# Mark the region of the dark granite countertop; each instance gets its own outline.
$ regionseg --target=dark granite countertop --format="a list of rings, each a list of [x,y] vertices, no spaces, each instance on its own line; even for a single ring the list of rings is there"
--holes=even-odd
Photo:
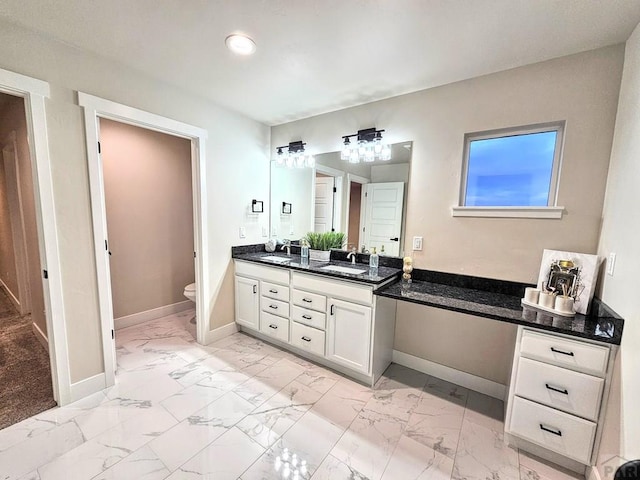
[[[340,279],[359,282],[377,286],[399,277],[401,273],[401,268],[396,268],[388,266],[380,266],[376,274],[372,275],[370,270],[368,264],[358,263],[354,265],[348,262],[335,259],[336,255],[332,254],[333,259],[329,262],[310,261],[308,265],[302,265],[300,255],[293,254],[289,257],[283,252],[278,252],[268,253],[263,250],[241,249],[237,247],[233,247],[232,252],[232,258],[239,260],[253,262],[286,269],[300,271],[307,273],[311,273]],[[353,274],[321,269],[329,265],[332,265],[365,270],[363,274]],[[291,258],[289,262],[283,263],[266,259],[267,256],[277,256],[283,258]]]
[[[622,335],[624,320],[598,299],[594,299],[591,312],[587,315],[577,314],[573,317],[554,316],[528,307],[523,307],[520,302],[527,284],[421,270],[414,270],[414,279],[411,284],[404,284],[400,281],[382,287],[373,292],[377,295],[496,320],[569,335],[616,345],[620,344]]]

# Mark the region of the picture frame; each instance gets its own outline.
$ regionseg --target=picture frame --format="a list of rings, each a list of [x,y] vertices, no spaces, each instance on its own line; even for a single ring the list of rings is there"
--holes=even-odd
[[[264,211],[264,203],[265,202],[254,199],[252,200],[251,209],[252,213],[263,213]]]
[[[282,204],[282,214],[291,214],[292,212],[292,204],[283,201]]]

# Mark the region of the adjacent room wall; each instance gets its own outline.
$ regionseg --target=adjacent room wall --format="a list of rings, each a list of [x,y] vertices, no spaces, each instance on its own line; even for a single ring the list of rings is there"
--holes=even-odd
[[[30,287],[31,315],[32,320],[43,334],[47,334],[40,256],[37,227],[34,191],[32,167],[30,153],[24,103],[22,98],[2,94],[7,100],[0,115],[0,145],[4,142],[13,130],[16,135],[16,144],[19,167],[19,179],[25,226],[27,263],[27,273]],[[0,232],[0,245],[5,242],[4,232]],[[0,265],[4,256],[4,245],[2,244],[0,257]],[[2,209],[0,224],[4,223],[5,219],[5,213]],[[4,178],[0,178],[0,190],[4,189]],[[11,261],[15,272],[15,261],[13,257]],[[12,292],[17,295],[17,289]],[[4,279],[1,272],[0,278]],[[9,217],[5,220],[9,223]],[[0,177],[4,176],[0,172]]]
[[[209,135],[206,145],[207,166],[205,173],[209,186],[206,210],[209,222],[209,264],[203,267],[212,288],[203,296],[213,310],[209,322],[212,329],[232,322],[234,318],[233,302],[219,297],[229,295],[230,249],[232,245],[262,242],[261,227],[268,228],[268,215],[253,217],[248,214],[251,198],[264,198],[268,208],[269,186],[269,168],[268,153],[270,136],[269,127],[175,87],[150,78],[118,63],[60,43],[12,24],[0,22],[0,67],[47,81],[51,87],[51,98],[46,101],[47,125],[63,284],[63,299],[65,310],[72,383],[81,381],[104,371],[99,317],[96,274],[92,230],[87,160],[82,110],[77,103],[77,91],[81,91],[207,129]],[[238,233],[239,226],[246,226],[246,238],[240,239]]]
[[[408,187],[405,252],[413,256],[415,267],[456,273],[534,283],[537,278],[543,248],[548,248],[590,253],[596,253],[624,54],[623,46],[619,45],[552,60],[322,115],[272,127],[273,145],[285,144],[292,139],[303,138],[315,151],[336,151],[340,146],[341,136],[368,127],[384,128],[386,142],[413,141],[410,181]],[[470,218],[451,217],[451,207],[458,203],[465,133],[514,126],[540,123],[566,119],[564,150],[558,203],[567,209],[561,220]],[[466,322],[464,331],[450,327],[464,320],[436,310],[398,308],[395,349],[431,360],[429,347],[408,342],[418,323],[424,335],[428,334],[443,344],[454,345],[462,334],[482,345],[492,343],[496,332],[485,328],[484,323]],[[465,355],[464,363],[441,357],[439,361],[469,373],[486,377],[489,371],[502,372],[494,380],[506,385],[505,353],[480,350]],[[421,252],[410,252],[412,236],[424,236],[424,246]],[[514,329],[512,325],[500,324],[501,338],[512,338]]]
[[[640,459],[640,411],[637,406],[640,393],[640,305],[638,299],[638,273],[640,269],[640,225],[638,213],[640,201],[640,90],[640,25],[626,43],[625,60],[607,186],[598,254],[606,258],[612,252],[616,254],[615,268],[613,276],[604,273],[601,288],[601,298],[625,319],[622,343],[616,359],[611,395],[606,416],[603,438],[598,460],[598,467],[603,480],[613,478],[612,470],[622,461],[619,457],[629,460]]]
[[[195,281],[193,210],[191,166],[191,144],[189,140],[101,118],[100,124],[101,159],[103,167],[110,259],[110,266],[114,319],[186,301],[183,292],[185,286]]]
[[[6,188],[6,181],[4,169],[4,162],[0,156],[0,278],[11,295],[19,301],[19,297],[13,241],[12,230],[9,211],[9,206]]]

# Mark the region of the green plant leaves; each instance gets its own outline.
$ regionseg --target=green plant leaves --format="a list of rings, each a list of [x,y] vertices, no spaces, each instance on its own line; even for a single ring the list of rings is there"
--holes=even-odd
[[[331,249],[342,249],[346,243],[346,235],[341,232],[326,232],[324,233],[308,232],[304,239],[308,242],[311,249],[327,251]]]

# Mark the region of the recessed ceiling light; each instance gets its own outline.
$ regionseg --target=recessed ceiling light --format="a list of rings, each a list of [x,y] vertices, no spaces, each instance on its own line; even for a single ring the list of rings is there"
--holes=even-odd
[[[250,55],[254,53],[256,49],[256,45],[254,41],[249,37],[241,34],[233,34],[226,37],[225,42],[226,46],[234,53],[240,55]]]

